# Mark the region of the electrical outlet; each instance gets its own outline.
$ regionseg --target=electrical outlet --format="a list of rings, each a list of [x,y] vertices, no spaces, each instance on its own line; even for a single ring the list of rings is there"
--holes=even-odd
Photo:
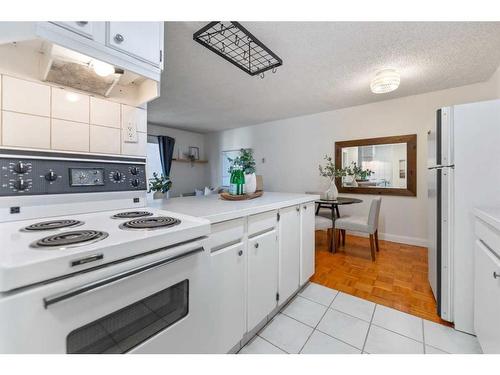
[[[124,137],[124,141],[128,143],[137,143],[138,141],[137,128],[136,123],[132,122],[130,122],[126,125]]]

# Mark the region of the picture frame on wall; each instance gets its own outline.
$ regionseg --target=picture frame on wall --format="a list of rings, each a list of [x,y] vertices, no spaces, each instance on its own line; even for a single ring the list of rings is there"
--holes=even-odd
[[[191,146],[189,146],[188,153],[189,157],[194,160],[199,160],[200,158],[199,151],[199,147]]]

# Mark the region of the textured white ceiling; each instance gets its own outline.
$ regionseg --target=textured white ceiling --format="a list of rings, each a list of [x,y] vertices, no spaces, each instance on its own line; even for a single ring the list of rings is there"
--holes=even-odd
[[[207,23],[204,22],[166,22],[166,68],[162,77],[161,96],[148,106],[148,120],[156,124],[204,132],[251,125],[273,120],[292,117],[459,86],[487,80],[500,64],[500,22],[482,23],[468,22],[446,23],[424,22],[398,23],[390,22],[241,22],[245,27],[283,59],[283,65],[276,74],[266,73],[264,79],[250,76],[193,40],[192,34]],[[375,72],[382,67],[393,67],[401,72],[401,84],[398,90],[389,94],[375,95],[370,92],[369,83]]]

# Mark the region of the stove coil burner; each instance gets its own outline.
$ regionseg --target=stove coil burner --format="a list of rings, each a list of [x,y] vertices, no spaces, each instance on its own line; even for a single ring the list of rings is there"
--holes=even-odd
[[[154,229],[158,229],[175,226],[180,224],[181,222],[180,220],[172,217],[158,216],[156,217],[139,218],[137,219],[128,221],[120,225],[120,228],[125,229],[143,230]]]
[[[36,223],[28,226],[22,229],[24,231],[39,231],[59,229],[79,226],[84,224],[84,221],[64,219],[62,220],[57,220],[41,222]]]
[[[32,246],[36,248],[55,248],[53,247],[61,248],[81,246],[90,244],[104,239],[108,237],[108,233],[100,231],[92,230],[78,230],[76,231],[63,232],[58,234],[45,237],[33,243]]]
[[[150,212],[146,211],[127,211],[129,212],[124,212],[118,213],[112,216],[113,219],[123,219],[134,218],[141,217],[150,216],[154,215]]]

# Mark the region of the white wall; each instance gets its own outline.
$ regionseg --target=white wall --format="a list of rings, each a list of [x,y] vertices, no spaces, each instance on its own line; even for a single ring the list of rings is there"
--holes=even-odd
[[[175,197],[183,193],[193,192],[195,188],[202,188],[210,184],[210,180],[208,176],[209,169],[207,164],[178,162],[174,161],[172,164],[170,176],[173,182],[170,196]],[[205,135],[203,134],[174,129],[148,123],[148,135],[166,135],[176,139],[174,150],[174,158],[183,157],[183,153],[187,153],[189,146],[199,147],[200,151],[200,159],[206,159],[205,139]]]
[[[257,173],[263,175],[264,189],[270,191],[302,192],[311,191],[324,191],[327,187],[327,180],[319,176],[318,165],[326,154],[334,155],[334,142],[339,141],[396,135],[417,134],[417,197],[384,196],[381,209],[380,230],[381,238],[411,244],[426,245],[427,229],[427,178],[426,174],[427,148],[426,140],[427,132],[435,121],[437,108],[450,105],[491,99],[500,97],[500,73],[498,72],[487,82],[445,90],[310,115],[265,123],[258,125],[208,134],[207,142],[211,181],[212,185],[219,185],[221,177],[220,157],[223,150],[245,147],[253,148],[257,163]],[[364,200],[363,204],[341,207],[341,214],[355,214],[367,212],[372,195],[356,195]]]

